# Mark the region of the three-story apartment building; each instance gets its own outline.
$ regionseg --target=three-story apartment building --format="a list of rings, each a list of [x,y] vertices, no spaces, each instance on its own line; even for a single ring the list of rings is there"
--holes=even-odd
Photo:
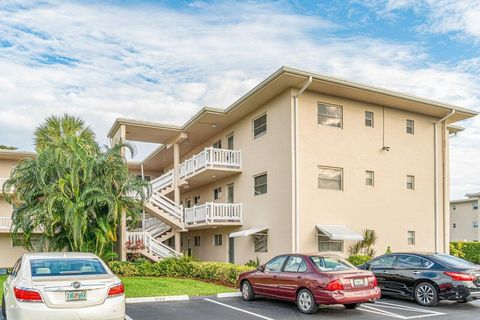
[[[157,143],[159,147],[141,162],[130,164],[131,171],[150,180],[154,193],[145,206],[145,216],[141,230],[126,230],[124,220],[120,241],[143,239],[146,245],[145,255],[156,259],[183,251],[202,259],[242,263],[257,257],[262,261],[282,252],[306,252],[327,251],[346,254],[351,243],[360,239],[363,229],[375,230],[378,236],[376,251],[381,254],[389,245],[392,250],[448,251],[450,227],[448,146],[449,133],[462,130],[450,124],[475,116],[475,111],[391,91],[284,67],[269,77],[225,110],[204,108],[183,125],[175,126],[130,119],[116,119],[108,135],[112,142],[123,140]]]
[[[13,239],[11,235],[12,215],[13,208],[5,199],[5,194],[3,188],[3,183],[9,178],[11,171],[21,159],[34,157],[35,153],[15,150],[0,150],[0,267],[11,267],[21,254],[25,252],[20,241]],[[10,190],[5,190],[5,192],[10,192]]]
[[[466,195],[466,199],[454,200],[450,202],[451,222],[450,227],[451,241],[480,241],[480,232],[479,225],[480,221],[479,204],[480,193],[471,193]]]

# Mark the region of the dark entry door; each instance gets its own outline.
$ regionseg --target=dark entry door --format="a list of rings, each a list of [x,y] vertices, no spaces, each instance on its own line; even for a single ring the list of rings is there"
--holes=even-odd
[[[235,238],[229,238],[229,244],[228,259],[229,263],[234,263],[234,258],[235,254],[234,249],[234,242]]]

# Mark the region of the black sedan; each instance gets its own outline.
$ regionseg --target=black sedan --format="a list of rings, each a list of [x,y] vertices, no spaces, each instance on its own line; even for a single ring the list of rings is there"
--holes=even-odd
[[[450,255],[431,253],[393,253],[380,256],[360,266],[361,269],[371,270],[376,276],[383,295],[409,298],[414,299],[422,306],[436,306],[440,300],[451,300],[461,302],[468,302],[480,298],[480,266]]]

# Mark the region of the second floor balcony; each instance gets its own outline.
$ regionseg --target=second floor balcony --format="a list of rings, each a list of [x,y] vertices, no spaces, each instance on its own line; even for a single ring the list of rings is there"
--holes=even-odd
[[[207,203],[193,206],[193,207],[184,209],[184,222],[187,228],[205,228],[213,226],[240,225],[242,224],[242,204],[236,203],[217,203],[207,202]]]

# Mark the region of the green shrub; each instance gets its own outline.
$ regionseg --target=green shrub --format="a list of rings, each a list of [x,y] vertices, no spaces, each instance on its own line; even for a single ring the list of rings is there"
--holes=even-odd
[[[357,266],[361,265],[369,261],[373,257],[371,257],[367,255],[351,255],[347,260],[354,265]]]
[[[476,264],[480,264],[480,242],[464,242],[461,241],[457,242],[450,242],[450,253],[455,256],[467,260]]]
[[[182,257],[180,258],[167,258],[155,263],[145,261],[137,262],[120,262],[116,261],[108,263],[110,267],[115,274],[123,276],[152,276],[179,277],[200,279],[201,280],[216,281],[227,284],[235,284],[240,273],[255,269],[251,267],[235,265],[235,264],[216,262],[199,262],[194,260],[190,257]]]
[[[245,266],[257,268],[260,264],[259,258],[257,256],[255,260],[252,260],[254,259],[247,261],[247,264],[246,262]]]

